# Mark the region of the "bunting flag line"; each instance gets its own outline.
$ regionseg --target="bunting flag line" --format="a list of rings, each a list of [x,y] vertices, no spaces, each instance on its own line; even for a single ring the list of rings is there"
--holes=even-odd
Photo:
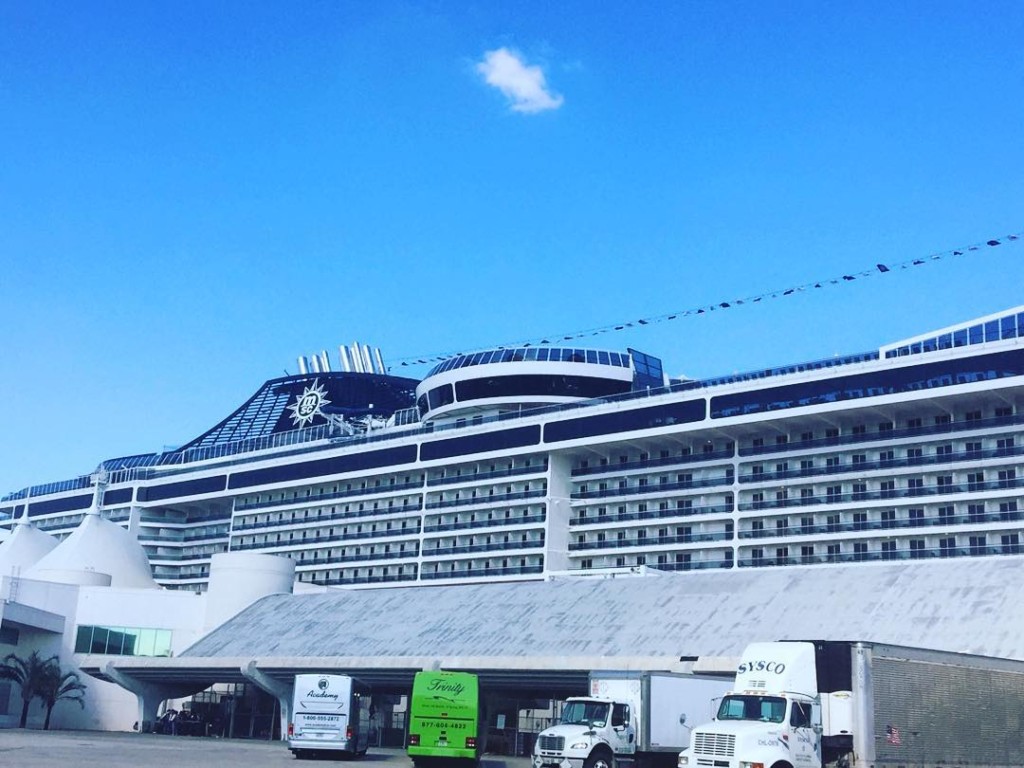
[[[999,237],[992,238],[970,245],[931,254],[927,256],[891,263],[876,263],[874,267],[800,285],[770,291],[746,297],[724,300],[662,315],[646,317],[601,327],[491,346],[486,349],[499,349],[548,345],[623,331],[627,329],[677,320],[686,317],[690,317],[792,295],[802,292],[816,290],[925,265],[951,257],[959,257],[983,250],[1018,241],[1024,236],[1024,231]],[[463,353],[455,351],[447,353],[413,356],[397,359],[396,364],[401,367],[429,364],[442,361]]]

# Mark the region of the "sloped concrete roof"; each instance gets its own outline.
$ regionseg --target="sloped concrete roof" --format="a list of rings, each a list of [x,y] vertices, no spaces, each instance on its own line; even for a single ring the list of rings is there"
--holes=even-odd
[[[358,675],[380,689],[406,690],[416,670],[435,667],[476,671],[490,687],[561,695],[586,691],[589,670],[690,671],[692,657],[736,658],[751,641],[790,639],[863,641],[1024,660],[1024,556],[706,572],[615,578],[566,578],[543,582],[436,586],[269,596],[255,603],[172,659],[85,657],[79,660],[84,671],[105,679],[106,664],[139,680],[204,683],[245,679],[240,670],[251,664],[283,682],[298,672],[339,671]]]
[[[668,660],[697,655],[737,656],[750,641],[778,639],[830,639],[863,640],[1024,660],[1024,557],[995,558],[706,572],[608,579],[570,578],[541,582],[415,587],[365,591],[338,591],[308,595],[273,595],[256,603],[189,648],[182,657],[284,657],[353,656],[392,659],[404,657],[612,657],[626,663],[633,658],[663,657]]]

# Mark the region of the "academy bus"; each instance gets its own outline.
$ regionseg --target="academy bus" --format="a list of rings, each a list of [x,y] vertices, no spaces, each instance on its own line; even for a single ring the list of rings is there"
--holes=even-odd
[[[324,674],[300,674],[295,676],[291,721],[288,727],[288,747],[297,758],[322,752],[333,752],[343,756],[363,755],[367,751],[370,728],[370,688],[349,675]]]
[[[486,735],[486,721],[480,696],[477,676],[469,673],[442,671],[421,671],[415,675],[410,703],[408,743],[407,752],[417,767],[445,761],[459,760],[474,763],[478,762],[483,752]]]

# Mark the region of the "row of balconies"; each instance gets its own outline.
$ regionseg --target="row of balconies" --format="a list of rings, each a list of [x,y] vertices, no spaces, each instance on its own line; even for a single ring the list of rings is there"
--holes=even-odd
[[[739,483],[752,483],[837,474],[859,473],[867,471],[954,463],[1024,455],[1024,445],[983,450],[967,450],[953,453],[933,454],[903,458],[838,464],[822,467],[813,467],[790,469],[779,471],[763,471],[740,474]]]
[[[571,470],[572,477],[591,476],[605,474],[618,474],[627,471],[678,466],[717,461],[734,457],[735,453],[731,443],[727,449],[716,450],[686,454],[680,454],[612,463],[608,461],[595,466],[577,467]]]
[[[475,528],[487,528],[528,524],[541,523],[546,520],[546,513],[543,511],[510,518],[484,519],[453,522],[441,522],[425,523],[423,529],[424,533],[443,531],[465,530]]]
[[[625,487],[621,486],[613,488],[600,488],[596,490],[581,490],[571,493],[571,499],[581,499],[610,498],[622,496],[628,496],[665,493],[678,490],[686,490],[698,488],[706,488],[733,484],[734,478],[731,468],[723,475],[716,477],[669,482],[665,479],[655,483],[647,483]]]
[[[314,536],[281,540],[267,540],[244,543],[232,540],[231,551],[259,549],[278,549],[284,547],[309,546],[324,543],[330,543],[344,541],[406,537],[419,536],[419,527],[408,529],[399,529],[362,532],[353,532],[330,535],[319,534]]]
[[[514,477],[546,473],[548,469],[548,461],[544,458],[540,463],[535,465],[514,467],[501,470],[475,471],[462,474],[446,474],[427,478],[427,486],[453,485],[452,484],[473,482],[498,478]]]
[[[660,535],[578,542],[570,542],[568,548],[570,552],[579,551],[607,549],[616,549],[683,544],[703,543],[733,540],[733,531],[725,530],[720,532],[665,535]]]
[[[313,557],[297,558],[293,556],[297,553],[292,552],[282,553],[293,557],[297,567],[315,566],[349,562],[366,562],[383,560],[406,559],[414,562],[418,555],[416,544],[414,542],[410,551],[374,552],[368,552],[334,555],[322,555]]]
[[[287,507],[299,504],[307,504],[330,501],[336,499],[397,493],[413,489],[418,489],[423,487],[422,475],[419,480],[406,483],[396,483],[388,485],[371,486],[312,494],[300,496],[293,494],[292,498],[283,498],[249,502],[240,500],[235,503],[235,513],[257,509],[266,509],[281,506]]]
[[[482,552],[504,552],[518,550],[543,548],[545,543],[541,538],[527,541],[492,542],[483,544],[461,545],[451,545],[434,548],[424,548],[422,552],[423,558],[428,558]]]
[[[1010,414],[978,419],[952,421],[933,425],[909,427],[812,438],[781,442],[759,446],[755,445],[741,446],[739,450],[739,456],[748,456],[818,449],[825,447],[851,445],[935,435],[950,434],[1024,424],[1024,414],[1018,415]]]
[[[746,511],[804,506],[825,505],[854,502],[914,498],[930,496],[941,496],[986,491],[1015,489],[1024,487],[1024,478],[1007,478],[998,480],[971,482],[940,484],[896,489],[868,490],[843,493],[790,497],[788,493],[799,489],[789,489],[785,497],[772,500],[760,500],[740,501],[739,511]]]
[[[487,495],[488,496],[475,496],[429,501],[425,505],[425,509],[434,509],[483,505],[501,504],[512,501],[544,497],[547,492],[545,488],[538,489]]]
[[[739,567],[755,567],[841,563],[892,561],[940,558],[989,556],[996,555],[1014,555],[1024,553],[1024,547],[1019,543],[997,545],[938,547],[881,551],[847,552],[792,556],[752,556],[741,558],[737,561]]]
[[[859,531],[878,531],[954,525],[955,526],[1019,521],[1024,520],[1024,512],[1013,510],[995,512],[958,514],[940,514],[936,516],[887,520],[858,521],[809,525],[789,526],[759,529],[746,529],[739,531],[738,537],[742,539],[755,538],[770,538],[841,533]]]
[[[422,508],[422,500],[418,496],[414,503],[397,507],[382,509],[369,509],[349,511],[337,511],[321,515],[297,517],[293,519],[289,519],[243,522],[236,521],[232,526],[232,532],[273,528],[293,528],[304,525],[312,525],[341,520],[363,519],[371,517],[404,515],[417,515]]]
[[[532,565],[505,567],[478,568],[450,571],[439,571],[434,573],[422,572],[419,580],[438,580],[518,575],[537,574],[542,573],[544,569],[543,564],[534,564]]]
[[[734,511],[732,499],[728,498],[723,503],[680,507],[676,506],[663,509],[601,514],[594,512],[591,508],[581,509],[579,514],[569,521],[570,526],[597,525],[605,525],[637,520],[656,520],[703,515],[730,513]]]

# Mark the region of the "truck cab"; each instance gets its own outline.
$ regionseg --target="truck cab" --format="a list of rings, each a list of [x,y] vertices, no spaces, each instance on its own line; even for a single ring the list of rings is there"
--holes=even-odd
[[[817,687],[814,646],[809,643],[755,643],[748,646],[738,667],[733,689],[721,701],[715,718],[711,723],[695,728],[689,748],[680,753],[677,768],[820,768],[822,761],[821,699]]]
[[[613,768],[615,756],[632,754],[636,747],[636,723],[630,704],[609,699],[586,697],[572,697],[566,700],[559,723],[541,732],[536,740],[532,763],[534,768]]]

